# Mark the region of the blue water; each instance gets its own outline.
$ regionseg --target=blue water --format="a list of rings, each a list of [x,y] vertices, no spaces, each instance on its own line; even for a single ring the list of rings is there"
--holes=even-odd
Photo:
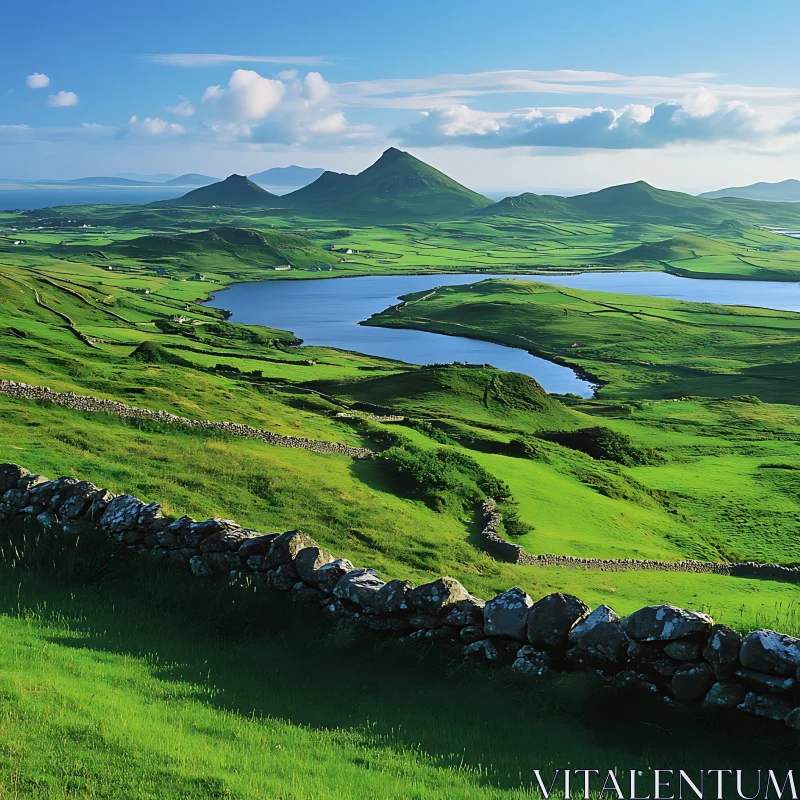
[[[357,324],[398,302],[398,296],[444,285],[463,285],[490,278],[501,278],[549,283],[570,288],[587,289],[732,305],[749,305],[781,310],[800,311],[800,283],[686,279],[662,273],[627,273],[584,274],[565,276],[516,275],[465,275],[384,276],[310,280],[275,280],[234,285],[217,296],[210,304],[231,311],[233,321],[290,330],[306,344],[331,347],[418,364],[462,362],[491,365],[501,369],[531,375],[550,393],[571,393],[586,397],[593,395],[594,387],[570,369],[531,355],[524,350],[471,339],[413,330],[369,327]]]
[[[3,189],[0,183],[0,210],[28,210],[52,207],[88,204],[143,204],[159,200],[171,199],[184,195],[189,189],[185,187],[142,187],[98,188],[84,187]]]

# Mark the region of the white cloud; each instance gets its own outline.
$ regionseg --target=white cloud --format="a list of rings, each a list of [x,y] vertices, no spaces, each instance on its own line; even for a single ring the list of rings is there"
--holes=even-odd
[[[173,123],[169,123],[159,118],[155,118],[147,117],[141,120],[135,115],[130,118],[126,128],[122,132],[123,135],[133,135],[145,137],[159,137],[183,134],[186,130],[183,126]]]
[[[72,107],[78,105],[79,101],[79,96],[73,92],[63,90],[48,96],[47,105],[51,107]]]
[[[26,87],[33,89],[45,88],[49,86],[50,82],[50,78],[46,74],[35,72],[25,78]]]
[[[335,88],[317,72],[310,72],[301,78],[296,71],[282,72],[277,79],[266,78],[251,70],[237,69],[232,74],[226,87],[210,86],[204,92],[202,103],[208,132],[225,141],[240,140],[260,144],[292,145],[318,141],[334,144],[350,143],[372,135],[372,126],[350,126],[343,112],[337,106]]]
[[[791,122],[777,126],[745,102],[722,102],[710,92],[703,91],[687,97],[685,103],[663,102],[652,108],[639,104],[630,104],[618,110],[601,107],[590,109],[558,109],[536,108],[492,118],[479,114],[464,106],[436,109],[425,113],[418,122],[396,131],[394,135],[402,144],[417,146],[458,145],[480,148],[536,147],[622,149],[650,149],[685,143],[727,141],[759,145],[796,132],[796,123]]]
[[[261,56],[201,53],[178,53],[176,54],[147,54],[142,57],[152,63],[169,66],[194,68],[192,67],[207,67],[216,66],[227,63],[261,63],[311,65],[317,65],[331,63],[322,56]]]
[[[166,110],[177,115],[186,117],[194,115],[196,110],[192,104],[186,97],[180,96],[179,101],[176,105],[166,107]]]

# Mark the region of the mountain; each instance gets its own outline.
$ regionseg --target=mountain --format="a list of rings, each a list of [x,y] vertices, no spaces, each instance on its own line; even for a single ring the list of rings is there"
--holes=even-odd
[[[271,207],[277,204],[278,198],[254,183],[244,176],[233,174],[224,180],[192,190],[179,198],[151,203],[151,206],[171,207],[180,206],[232,206],[236,207],[253,206]]]
[[[172,179],[165,181],[163,185],[168,186],[196,186],[200,187],[209,185],[219,181],[218,178],[195,173],[188,173]]]
[[[110,177],[119,178],[123,178],[150,183],[164,183],[177,177],[176,173],[166,173],[146,174],[131,172],[125,172],[121,173],[115,173]]]
[[[276,167],[249,176],[251,181],[262,186],[279,187],[289,187],[294,188],[306,186],[318,178],[325,171],[320,168],[309,168],[292,165],[287,167]]]
[[[344,218],[367,219],[371,221],[402,222],[417,219],[437,219],[457,217],[478,209],[493,205],[491,200],[465,187],[443,173],[405,152],[389,147],[375,163],[357,175],[325,172],[310,185],[282,197],[284,204],[292,208]]]
[[[107,177],[99,176],[97,177],[86,177],[67,181],[67,183],[91,186],[151,186],[155,184],[147,181],[134,180],[128,178],[116,177]]]
[[[700,198],[722,198],[727,197],[776,202],[800,202],[800,181],[793,179],[788,179],[783,181],[774,183],[760,182],[745,186],[727,188],[700,194]]]
[[[800,223],[800,207],[789,203],[766,203],[736,198],[709,199],[656,188],[642,180],[572,197],[525,194],[505,199],[473,214],[482,217],[495,217],[499,216],[537,220],[606,221],[671,225],[714,226],[730,219],[751,224],[794,225]]]

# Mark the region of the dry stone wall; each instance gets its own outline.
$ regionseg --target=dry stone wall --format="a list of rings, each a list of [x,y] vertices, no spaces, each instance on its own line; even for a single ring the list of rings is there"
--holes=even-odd
[[[782,722],[790,728],[800,729],[800,639],[773,631],[757,629],[744,637],[706,614],[665,604],[641,608],[623,619],[604,604],[593,610],[577,597],[556,592],[534,602],[521,588],[512,588],[487,601],[472,596],[457,580],[444,576],[419,587],[399,579],[384,581],[373,568],[356,568],[348,559],[334,557],[303,531],[260,533],[224,519],[165,518],[158,503],[147,503],[128,495],[116,495],[70,476],[51,480],[13,464],[0,464],[0,522],[16,518],[35,518],[41,526],[78,532],[88,525],[97,526],[111,541],[154,561],[170,563],[202,579],[222,578],[242,584],[289,592],[296,602],[320,606],[331,617],[357,622],[374,634],[439,642],[459,657],[533,676],[553,671],[594,671],[620,687],[638,687],[681,703],[700,703],[713,708],[735,710]],[[490,525],[499,521],[492,501],[485,505]]]
[[[55,392],[49,388],[2,380],[0,384],[0,393],[25,400],[46,401],[75,410],[92,413],[110,413],[125,418],[147,419],[162,423],[206,430],[217,430],[227,434],[260,441],[279,446],[309,450],[314,452],[339,454],[358,459],[370,458],[374,453],[371,449],[306,438],[281,435],[247,425],[237,423],[192,420],[163,411],[153,411],[132,406],[116,401],[68,392]]]
[[[675,562],[644,559],[600,559],[548,554],[531,554],[523,548],[500,537],[497,532],[502,518],[492,498],[487,498],[483,505],[484,523],[482,534],[488,550],[497,556],[512,563],[535,566],[552,566],[609,571],[670,571],[782,580],[800,583],[800,567],[752,562],[710,562],[688,559]]]

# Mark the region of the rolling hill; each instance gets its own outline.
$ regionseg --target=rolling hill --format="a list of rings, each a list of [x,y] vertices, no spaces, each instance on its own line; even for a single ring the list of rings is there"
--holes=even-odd
[[[598,259],[601,262],[617,264],[636,262],[670,262],[688,259],[701,258],[705,256],[725,256],[736,257],[737,248],[727,243],[705,237],[692,235],[682,235],[660,241],[646,242],[615,254]]]
[[[215,206],[250,207],[254,206],[271,207],[276,205],[278,200],[277,196],[272,194],[243,176],[234,174],[223,180],[191,191],[179,198],[151,203],[151,206],[171,207],[180,206],[198,206],[202,207]]]
[[[292,188],[303,187],[311,183],[326,171],[320,168],[309,168],[292,165],[287,167],[275,167],[249,176],[251,181],[262,186],[281,187],[288,187]]]
[[[800,208],[790,203],[766,203],[738,198],[710,199],[656,188],[643,181],[609,187],[596,192],[570,197],[539,195],[529,193],[507,198],[487,208],[476,211],[473,216],[488,217],[506,217],[536,220],[593,221],[609,221],[631,223],[642,223],[709,228],[730,220],[752,224],[797,225],[800,221]]]
[[[489,199],[470,190],[436,169],[405,152],[389,147],[375,163],[357,175],[326,172],[310,185],[284,196],[283,201],[290,208],[344,218],[361,218],[394,222],[400,222],[418,219],[439,219],[461,216],[474,210],[494,205]]]
[[[800,181],[793,179],[789,179],[776,183],[760,182],[745,186],[733,187],[702,193],[698,196],[702,198],[711,199],[730,197],[775,202],[800,202]]]

